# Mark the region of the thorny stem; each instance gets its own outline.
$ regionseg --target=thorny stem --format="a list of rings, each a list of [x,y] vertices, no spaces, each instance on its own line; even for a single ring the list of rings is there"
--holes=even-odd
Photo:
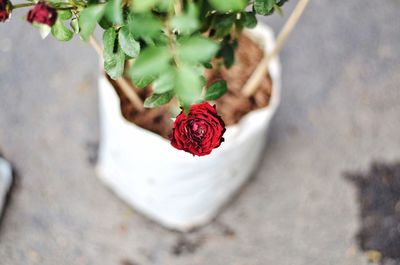
[[[247,82],[242,90],[242,94],[248,97],[252,96],[257,90],[259,86],[263,76],[267,74],[269,63],[280,51],[287,38],[297,23],[299,19],[304,11],[309,1],[310,0],[299,0],[299,1],[288,20],[281,31],[278,37],[275,45],[271,53],[267,54],[255,70],[252,75]]]
[[[125,78],[121,76],[121,77],[116,80],[115,80],[118,85],[126,96],[139,112],[142,112],[144,109],[142,100],[139,97],[133,90],[133,88]],[[99,56],[103,57],[103,50],[99,44],[93,36],[91,36],[90,39],[90,43],[95,50],[98,54]]]

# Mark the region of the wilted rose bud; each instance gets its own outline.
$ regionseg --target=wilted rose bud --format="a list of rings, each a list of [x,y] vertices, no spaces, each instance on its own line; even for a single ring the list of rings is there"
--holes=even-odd
[[[31,23],[35,22],[41,24],[45,24],[49,26],[53,26],[57,18],[57,11],[56,9],[49,6],[46,3],[42,2],[38,2],[28,13],[27,20]]]
[[[10,14],[10,6],[8,1],[6,0],[0,0],[0,22],[4,22],[9,18]]]

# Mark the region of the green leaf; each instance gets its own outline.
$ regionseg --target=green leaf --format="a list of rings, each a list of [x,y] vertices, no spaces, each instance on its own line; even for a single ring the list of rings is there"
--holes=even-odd
[[[221,28],[231,28],[237,19],[236,14],[221,14],[223,15],[218,15],[213,23],[213,24],[216,29]]]
[[[55,23],[52,27],[51,30],[51,34],[57,39],[61,41],[67,41],[71,40],[73,36],[73,32],[70,31],[64,24],[60,19],[57,19]]]
[[[280,7],[289,0],[279,0],[277,3],[278,6]]]
[[[135,40],[133,36],[133,34],[131,34],[126,26],[122,26],[119,31],[118,36],[119,43],[122,49],[125,53],[127,55],[133,58],[137,57],[140,51],[140,43]]]
[[[235,50],[237,47],[237,41],[232,42],[227,38],[222,42],[221,47],[221,48],[218,52],[217,57],[219,58],[223,58],[224,60],[224,64],[226,68],[229,68],[234,64],[235,60],[235,55],[234,57]]]
[[[115,43],[117,34],[114,28],[110,28],[104,32],[103,35],[104,56],[110,56],[114,54],[115,47]]]
[[[218,15],[214,20],[212,25],[216,32],[215,31],[215,36],[221,38],[225,37],[225,36],[230,34],[232,30],[232,28],[237,20],[236,14],[224,14],[222,15]]]
[[[283,17],[284,15],[282,10],[278,4],[275,4],[274,7],[274,11],[276,11],[279,15]]]
[[[189,4],[187,12],[180,16],[176,16],[172,18],[172,27],[177,30],[183,34],[188,35],[192,33],[198,29],[200,25],[200,23],[198,19],[199,13],[197,6],[193,4]]]
[[[58,4],[59,5],[64,1],[62,0],[48,0],[45,2],[51,3],[52,7],[54,6],[55,8]]]
[[[165,92],[173,90],[175,83],[176,76],[176,72],[174,70],[170,69],[169,70],[160,75],[160,77],[156,80],[154,81],[153,85],[153,89],[154,93],[159,93],[157,94],[165,93]]]
[[[59,10],[57,11],[58,15],[58,18],[62,20],[69,20],[72,16],[72,12],[69,10]]]
[[[150,13],[145,13],[143,14],[131,14],[128,16],[127,23],[129,31],[132,33],[135,39],[144,38],[150,38],[155,37],[160,34],[162,25],[161,22],[157,17]]]
[[[212,69],[213,67],[213,65],[211,63],[207,62],[203,64],[204,67],[208,69]]]
[[[167,46],[169,44],[169,40],[167,35],[162,33],[163,34],[160,34],[154,38],[154,42],[156,42],[158,46]]]
[[[131,75],[131,79],[133,83],[136,87],[137,88],[144,88],[151,84],[156,78],[156,76],[148,75],[150,76],[137,76]]]
[[[109,76],[113,79],[118,79],[122,75],[124,71],[125,61],[125,54],[121,48],[118,44],[117,39],[117,34],[114,28],[110,28],[104,32],[103,37],[103,41],[104,49],[103,53],[104,61],[104,66],[105,70]]]
[[[254,12],[244,12],[242,13],[241,14],[241,22],[242,22],[244,27],[250,28],[254,28],[257,24],[257,20],[256,15]]]
[[[70,22],[70,25],[74,32],[74,33],[78,34],[80,30],[78,20],[77,18],[73,18]]]
[[[205,87],[207,83],[207,79],[202,75],[200,76],[201,86],[202,88]]]
[[[247,7],[248,0],[209,0],[209,2],[213,7],[219,11],[223,12],[236,11],[240,11]]]
[[[192,33],[197,30],[200,24],[199,21],[195,18],[191,17],[187,15],[183,15],[181,16],[173,17],[172,20],[172,27],[177,30],[183,34],[188,35]]]
[[[187,109],[192,104],[198,102],[201,98],[202,86],[201,77],[196,72],[196,71],[189,66],[185,65],[181,65],[177,72],[177,76],[175,86],[175,93],[177,94],[178,98],[185,109]]]
[[[137,12],[141,12],[148,11],[154,7],[159,1],[160,0],[142,0],[138,1],[133,1],[133,4],[132,9]]]
[[[89,1],[87,2],[83,0],[70,0],[69,2],[74,6],[83,6],[88,3],[89,3]],[[55,0],[61,3],[65,4],[65,1],[63,0]]]
[[[105,15],[108,19],[109,20],[115,24],[119,25],[123,23],[122,8],[122,0],[109,0],[106,5],[105,11]]]
[[[96,5],[90,6],[86,8],[80,13],[78,21],[79,22],[80,34],[81,38],[85,41],[88,41],[94,30],[98,21],[101,19],[105,11],[105,5],[103,4],[100,4]]]
[[[106,60],[104,60],[104,68],[107,73],[113,80],[117,80],[123,73],[124,68],[124,64],[123,63],[125,58],[123,53],[119,52],[118,51],[114,57],[111,57]]]
[[[166,104],[170,102],[174,95],[173,91],[169,91],[161,94],[154,93],[144,101],[144,107],[147,108],[152,108],[161,106]]]
[[[205,96],[205,100],[209,101],[211,100],[215,100],[219,98],[223,95],[224,95],[227,90],[228,90],[226,81],[222,80],[220,80],[215,82],[211,85],[210,85],[206,92]]]
[[[185,62],[191,62],[195,63],[202,62],[209,62],[216,54],[219,48],[219,45],[210,39],[200,36],[196,36],[180,41],[180,46],[177,47],[177,53],[180,59]]]
[[[168,49],[165,47],[149,47],[140,53],[138,57],[135,62],[129,70],[129,74],[134,84],[139,88],[143,88],[157,78],[158,75],[167,69],[168,69],[171,56],[168,52]]]
[[[174,1],[176,0],[159,0],[159,4],[156,6],[155,10],[159,12],[167,12],[173,10],[174,6]]]
[[[255,10],[257,14],[264,15],[268,15],[272,14],[274,10],[275,0],[255,0],[254,6],[254,10]]]

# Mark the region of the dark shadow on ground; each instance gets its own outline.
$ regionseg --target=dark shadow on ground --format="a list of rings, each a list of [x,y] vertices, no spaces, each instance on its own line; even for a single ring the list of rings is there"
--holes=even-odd
[[[361,228],[357,237],[361,248],[365,251],[369,251],[370,256],[374,256],[378,259],[381,259],[382,264],[400,264],[400,162],[389,164],[380,162],[376,162],[371,165],[369,172],[349,173],[345,176],[357,185],[358,191],[358,197],[360,205]]]

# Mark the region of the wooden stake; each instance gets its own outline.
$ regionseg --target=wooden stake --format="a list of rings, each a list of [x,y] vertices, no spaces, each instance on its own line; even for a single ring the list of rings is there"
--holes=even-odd
[[[182,11],[182,5],[181,0],[175,0],[174,3],[174,7],[175,15],[181,15]]]
[[[252,96],[257,90],[262,80],[263,76],[267,74],[268,70],[269,63],[280,51],[287,38],[297,23],[299,19],[304,11],[309,1],[310,0],[299,0],[299,1],[283,28],[278,36],[276,43],[271,53],[267,54],[257,67],[247,82],[242,90],[242,94],[248,97]]]
[[[141,99],[139,97],[134,91],[134,89],[125,78],[121,76],[121,77],[116,80],[115,80],[118,85],[126,96],[139,112],[142,112],[144,109],[143,103]],[[96,51],[97,52],[99,56],[103,57],[103,51],[101,47],[94,37],[92,35],[90,38],[90,43]]]

